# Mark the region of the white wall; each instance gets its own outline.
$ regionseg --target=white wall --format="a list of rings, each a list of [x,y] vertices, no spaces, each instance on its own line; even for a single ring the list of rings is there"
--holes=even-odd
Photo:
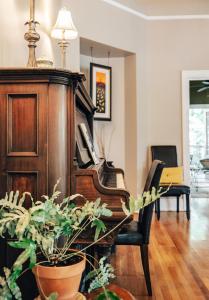
[[[0,33],[0,67],[24,67],[27,65],[28,55],[28,50],[27,43],[24,39],[24,35],[28,30],[28,26],[24,25],[25,22],[29,20],[29,0],[23,0],[19,1],[13,0],[9,0],[5,1],[0,1],[0,24],[1,28]],[[42,1],[36,1],[35,18],[40,24],[36,26],[36,30],[40,35],[40,40],[37,44],[36,53],[37,58],[45,56],[53,61],[55,67],[59,67],[61,64],[61,59],[59,46],[57,45],[57,41],[51,39],[50,34],[52,27],[55,23],[57,16],[57,14],[61,6],[61,0],[46,0]],[[79,51],[79,40],[71,42],[70,50],[72,55],[67,61],[67,68],[77,71],[79,70],[79,58],[77,54]]]
[[[208,57],[209,49],[209,42],[206,38],[209,31],[209,20],[180,21],[150,22],[147,31],[147,51],[146,74],[146,88],[147,94],[149,122],[148,126],[149,144],[176,144],[178,148],[178,152],[179,164],[182,164],[182,111],[181,113],[182,101],[181,72],[184,70],[196,70],[209,69],[209,61]]]
[[[94,124],[95,134],[94,132],[95,141],[99,137],[105,147],[105,153],[106,159],[114,161],[114,165],[117,167],[125,168],[125,110],[124,69],[124,58],[120,57],[116,58],[109,58],[109,64],[112,68],[112,121],[95,121]],[[89,91],[90,83],[90,62],[92,62],[92,58],[88,56],[81,55],[81,72],[84,72],[87,78],[86,83],[87,90]],[[99,64],[108,65],[108,62],[107,58],[93,58],[93,62]]]
[[[125,167],[126,183],[132,194],[132,195],[137,196],[137,186],[138,182],[137,169],[137,159],[138,155],[137,142],[137,118],[138,120],[137,103],[136,101],[137,97],[136,62],[136,55],[125,56]]]
[[[28,58],[28,50],[27,43],[24,39],[24,33],[28,30],[28,26],[23,25],[29,18],[29,1],[27,0],[16,1],[12,0],[5,1],[0,1],[0,16],[1,14],[0,23],[1,28],[0,33],[0,41],[1,45],[0,54],[0,67],[22,67],[26,66]],[[44,55],[51,59],[56,60],[57,52],[58,52],[55,46],[53,49],[49,33],[52,25],[52,19],[56,17],[57,11],[60,5],[59,1],[54,1],[53,8],[49,0],[43,1],[37,1],[36,14],[36,20],[42,24],[37,26],[37,30],[41,36],[41,40],[37,44],[37,57]]]
[[[181,166],[183,154],[182,131],[182,97],[181,76],[182,70],[200,70],[209,69],[209,61],[208,57],[209,49],[209,42],[206,37],[209,31],[209,20],[202,20],[180,21],[149,22],[147,30],[147,49],[146,74],[146,85],[149,123],[148,124],[148,137],[149,135],[148,145],[163,145],[168,144],[177,145],[178,151],[178,161]],[[174,200],[163,206],[166,209],[172,209],[175,205]]]

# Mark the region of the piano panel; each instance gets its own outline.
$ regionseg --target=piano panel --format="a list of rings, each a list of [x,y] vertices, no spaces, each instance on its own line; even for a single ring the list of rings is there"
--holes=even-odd
[[[9,156],[34,156],[38,155],[38,146],[37,142],[38,132],[38,105],[37,94],[33,95],[29,94],[8,94],[8,143],[7,147]],[[27,126],[25,126],[25,120],[27,120]],[[27,118],[29,114],[30,118]]]

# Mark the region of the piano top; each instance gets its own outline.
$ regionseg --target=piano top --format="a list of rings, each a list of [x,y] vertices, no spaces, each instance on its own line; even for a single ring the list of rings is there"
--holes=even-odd
[[[72,72],[65,69],[57,68],[30,68],[26,67],[28,68],[0,68],[0,82],[3,81],[16,81],[24,79],[27,79],[27,81],[32,80],[44,80],[48,82],[57,83],[68,85],[73,81],[76,81],[81,82],[86,80],[85,75],[82,73],[76,72]]]

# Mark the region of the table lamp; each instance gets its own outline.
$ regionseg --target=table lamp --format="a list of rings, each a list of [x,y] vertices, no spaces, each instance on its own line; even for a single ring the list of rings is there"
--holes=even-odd
[[[58,44],[59,45],[61,49],[62,63],[62,67],[65,68],[66,64],[66,50],[69,44],[66,40],[72,40],[77,38],[78,34],[77,30],[74,24],[72,19],[71,12],[64,7],[59,11],[57,19],[55,24],[52,30],[51,35],[53,38],[61,40]]]

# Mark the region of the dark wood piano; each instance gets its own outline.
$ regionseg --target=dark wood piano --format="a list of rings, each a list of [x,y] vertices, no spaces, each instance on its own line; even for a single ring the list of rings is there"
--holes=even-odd
[[[12,190],[29,191],[35,199],[41,199],[41,195],[52,193],[53,187],[59,177],[61,178],[60,189],[64,195],[80,193],[90,200],[94,200],[99,197],[113,210],[114,214],[109,222],[115,224],[124,218],[121,206],[121,200],[128,202],[129,194],[125,187],[123,171],[110,166],[104,159],[97,159],[96,164],[90,148],[81,129],[84,125],[91,148],[93,137],[93,116],[95,108],[83,84],[84,75],[57,69],[44,69],[28,68],[26,69],[0,69],[0,197],[4,197],[5,193]],[[10,250],[5,243],[1,243],[0,266],[11,264]],[[30,206],[29,201],[26,206]]]

